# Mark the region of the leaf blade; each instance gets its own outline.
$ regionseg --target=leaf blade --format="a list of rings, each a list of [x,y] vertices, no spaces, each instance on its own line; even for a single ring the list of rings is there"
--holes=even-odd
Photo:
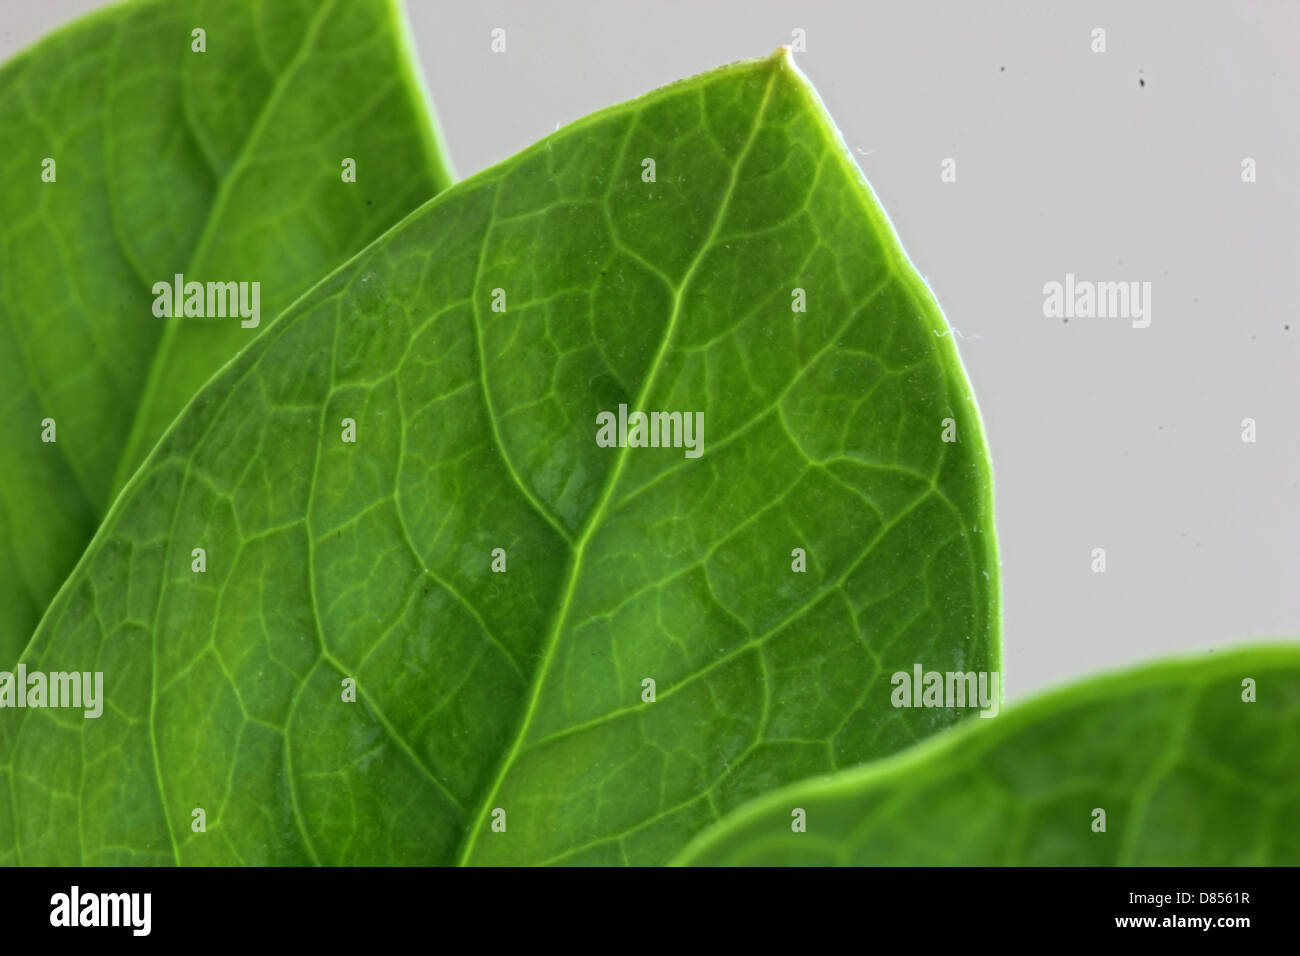
[[[160,856],[169,834],[183,862],[662,862],[719,811],[802,771],[862,761],[932,732],[934,721],[899,721],[864,695],[882,663],[927,647],[936,661],[988,669],[999,661],[989,472],[977,415],[951,341],[934,333],[943,320],[887,230],[806,83],[782,56],[723,68],[592,116],[435,198],[300,301],[193,401],[125,492],[49,624],[32,645],[28,666],[74,653],[75,642],[122,651],[130,633],[157,636],[146,694],[142,664],[115,693],[158,742],[153,829],[143,840]],[[594,442],[596,412],[643,399],[653,409],[703,410],[710,429],[700,460],[675,449],[603,449]],[[50,748],[46,714],[33,715],[3,746],[19,821],[39,790],[80,790],[84,769],[74,761],[35,788],[31,769]],[[130,561],[141,569],[142,610],[134,613],[103,586]],[[820,304],[804,320],[791,311],[790,278],[807,274]],[[186,833],[175,808],[220,805],[205,835]],[[119,819],[119,792],[93,794],[94,820]],[[189,546],[213,543],[207,579],[189,572]],[[24,858],[72,851],[19,832]],[[100,860],[131,844],[106,833],[89,851]],[[940,412],[960,420],[962,442],[940,442]],[[807,545],[809,572],[791,573],[791,546]],[[658,159],[659,183],[641,179],[647,149]],[[340,703],[339,685],[355,678],[359,702]],[[494,547],[509,556],[505,575],[489,569]],[[642,704],[644,678],[660,682],[656,702]],[[339,440],[345,417],[356,421],[357,444]],[[487,827],[499,807],[510,821],[504,834]],[[506,289],[506,312],[490,311],[496,288]],[[235,767],[246,793],[228,790]],[[196,721],[196,700],[216,711]]]
[[[819,780],[805,781],[759,799],[700,836],[674,861],[680,865],[1142,865],[1279,865],[1300,859],[1300,845],[1273,824],[1295,807],[1294,769],[1300,762],[1300,644],[1235,649],[1208,657],[1162,662],[1064,687],[999,715],[934,738],[902,755]],[[1244,703],[1242,680],[1249,677],[1257,682],[1258,702]],[[807,833],[791,831],[793,807],[806,811]],[[1106,812],[1104,833],[1093,831],[1096,808]]]
[[[450,183],[451,176],[404,50],[402,13],[386,0],[267,9],[229,2],[144,2],[111,7],[57,31],[0,67],[0,107],[11,157],[0,194],[0,288],[0,375],[13,388],[0,442],[16,450],[0,495],[0,602],[12,610],[0,630],[0,661],[13,662],[122,485],[195,390],[261,330],[241,327],[238,319],[160,319],[153,314],[153,284],[181,273],[189,280],[261,282],[263,326],[326,272],[349,257],[401,214]],[[361,161],[358,183],[342,183],[340,162],[347,155]],[[206,29],[207,52],[192,52],[191,28]],[[56,421],[56,442],[39,440],[45,417]],[[41,182],[41,158],[54,159],[54,182]]]

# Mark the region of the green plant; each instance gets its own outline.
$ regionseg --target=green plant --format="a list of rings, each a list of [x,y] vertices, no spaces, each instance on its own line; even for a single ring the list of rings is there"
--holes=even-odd
[[[893,758],[762,796],[700,836],[678,860],[693,865],[867,864],[872,865],[1132,865],[1149,866],[1294,864],[1300,857],[1300,841],[1291,825],[1300,793],[1300,648],[1294,644],[1241,650],[1154,665],[1066,687],[1009,710],[996,720],[970,722]],[[805,831],[791,829],[796,808],[804,815]]]
[[[14,609],[1,633],[0,723],[0,864],[627,863],[842,860],[854,862],[1168,860],[1167,819],[1206,821],[1222,802],[1177,788],[1198,766],[1157,745],[1118,745],[1179,715],[1216,714],[1225,732],[1205,738],[1216,772],[1262,773],[1259,804],[1280,813],[1291,796],[1274,778],[1296,755],[1294,652],[1259,651],[1201,666],[1167,665],[979,721],[969,706],[899,706],[893,688],[916,668],[979,679],[981,714],[998,712],[1001,645],[990,464],[977,410],[949,329],[811,88],[785,52],[719,69],[589,116],[455,186],[407,60],[399,12],[390,0],[272,5],[142,0],[70,26],[0,69],[0,119],[21,145],[0,188],[0,369],[15,385],[0,440],[19,452],[0,486],[0,601]],[[177,314],[168,283],[179,272],[189,281],[262,283],[265,321]],[[1146,801],[1122,840],[1097,841],[1074,810],[1103,772],[1096,798]],[[1295,859],[1294,846],[1261,838],[1242,853],[1226,828],[1195,859],[1243,863]],[[1238,667],[1257,669],[1268,696],[1238,712],[1220,694]],[[49,705],[60,674],[104,682],[84,711]],[[994,827],[1044,841],[1005,850]],[[806,832],[789,830],[793,797],[808,811]],[[1017,817],[1029,801],[1061,812]],[[1079,782],[1046,792],[1044,774]],[[1282,743],[1250,757],[1272,731]]]
[[[278,312],[410,210],[451,183],[451,175],[406,52],[401,11],[389,0],[303,5],[147,0],[115,6],[58,31],[0,67],[0,122],[5,140],[0,176],[0,377],[7,390],[0,440],[7,453],[0,501],[0,667],[11,666],[122,487],[178,412],[212,374],[263,331]],[[197,281],[258,281],[260,318],[255,326],[234,318],[161,318],[154,313],[154,283],[172,283],[177,273]],[[355,182],[342,181],[345,159],[360,169]],[[44,420],[53,422],[53,441],[41,441]]]
[[[968,388],[939,317],[805,83],[782,55],[717,71],[590,117],[433,199],[316,287],[201,391],[119,498],[22,658],[29,670],[67,666],[109,674],[111,711],[68,729],[54,711],[32,711],[6,738],[18,856],[24,860],[240,862],[664,861],[715,816],[772,786],[895,751],[957,718],[955,711],[896,713],[875,689],[922,654],[949,668],[997,670],[994,558],[986,455]],[[684,415],[679,447],[602,447],[597,418],[620,408]],[[62,840],[22,828],[49,792],[77,792]],[[109,788],[85,787],[100,759],[116,767]],[[496,808],[507,811],[509,840],[490,839]],[[191,832],[190,808],[207,808],[206,832]],[[954,420],[960,441],[943,441],[944,419]],[[791,305],[812,288],[807,312]]]

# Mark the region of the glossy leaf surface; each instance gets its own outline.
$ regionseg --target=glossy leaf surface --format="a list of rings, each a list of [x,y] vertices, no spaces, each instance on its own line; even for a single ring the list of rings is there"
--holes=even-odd
[[[897,751],[964,715],[890,707],[888,673],[919,660],[940,669],[997,670],[997,572],[987,451],[951,335],[805,80],[784,54],[707,73],[587,118],[435,198],[301,300],[201,393],[132,481],[24,657],[29,669],[105,671],[108,708],[97,721],[52,710],[0,713],[0,861],[114,863],[653,863],[666,861],[703,827],[765,789]],[[601,447],[596,419],[620,406],[704,416],[699,457],[684,447]],[[206,810],[206,832],[192,831],[193,809]],[[191,570],[202,546],[207,571]]]

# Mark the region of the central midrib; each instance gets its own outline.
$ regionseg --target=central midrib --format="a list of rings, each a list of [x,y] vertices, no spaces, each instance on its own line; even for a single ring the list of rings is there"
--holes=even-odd
[[[627,460],[628,445],[619,449],[615,464],[604,484],[599,500],[589,515],[573,548],[566,583],[544,644],[543,657],[535,672],[527,703],[509,749],[502,758],[492,785],[485,795],[474,820],[470,822],[462,839],[457,865],[467,865],[491,807],[526,738],[564,626],[582,566],[586,547],[602,520],[614,490],[618,485]],[[771,71],[750,133],[733,166],[728,184],[711,228],[674,293],[674,300],[665,331],[632,407],[643,407],[656,382],[682,312],[684,293],[724,223],[742,169],[760,128],[781,63],[768,61]]]
[[[332,12],[336,0],[327,0],[313,15],[304,32],[302,42],[278,77],[254,120],[238,154],[219,184],[203,228],[181,273],[191,273],[206,253],[235,183],[246,167],[287,87],[313,49],[316,36]],[[165,358],[170,352],[183,320],[178,314],[167,321],[150,362],[149,372],[137,403],[131,427],[111,485],[107,506],[111,505],[136,469],[147,457],[152,444],[141,452],[136,451],[143,442]]]

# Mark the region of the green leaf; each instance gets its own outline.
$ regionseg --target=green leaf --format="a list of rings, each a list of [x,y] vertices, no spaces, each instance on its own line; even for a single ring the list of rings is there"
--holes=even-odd
[[[6,392],[0,442],[6,453],[0,497],[0,666],[11,666],[120,488],[183,406],[220,365],[253,341],[277,313],[395,221],[451,182],[405,49],[405,26],[395,0],[251,3],[239,1],[149,2],[119,5],[60,30],[0,68],[0,373]],[[244,328],[240,317],[167,319],[155,316],[153,285],[180,273],[193,282],[259,282],[261,325]],[[343,159],[356,160],[357,182],[343,182]],[[194,29],[204,29],[204,52],[195,52]],[[42,441],[46,418],[54,420],[53,442]]]
[[[888,673],[921,658],[941,668],[996,670],[1000,656],[990,475],[981,427],[951,336],[807,83],[783,54],[723,68],[589,117],[438,196],[298,302],[197,397],[129,485],[26,653],[29,670],[103,670],[109,706],[98,720],[55,710],[0,711],[0,863],[531,863],[664,862],[717,816],[770,787],[896,751],[960,718],[958,712],[898,712],[887,705]],[[704,414],[702,455],[683,447],[599,447],[596,417],[619,407]],[[192,572],[192,549],[206,548],[206,573]],[[192,831],[193,809],[206,810],[206,832]],[[807,312],[793,312],[793,289],[806,291]],[[795,548],[806,550],[806,571],[793,572]]]
[[[1295,865],[1300,862],[1300,833],[1294,826],[1300,803],[1300,645],[1237,650],[1151,666],[1066,687],[990,719],[970,722],[894,758],[820,779],[805,781],[759,798],[699,836],[676,862],[694,865],[1135,865],[1152,866]],[[794,832],[795,808],[804,810],[806,832]]]

